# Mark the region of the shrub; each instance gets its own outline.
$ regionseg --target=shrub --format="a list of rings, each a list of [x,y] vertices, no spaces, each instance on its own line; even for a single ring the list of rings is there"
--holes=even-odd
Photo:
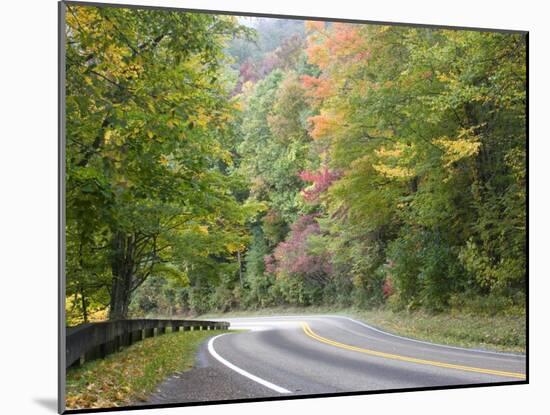
[[[386,268],[395,282],[396,292],[401,306],[410,309],[421,306],[433,311],[441,311],[447,307],[451,293],[463,290],[465,283],[465,272],[459,261],[454,249],[440,233],[423,229],[407,228],[400,236],[389,245],[388,254],[390,260]]]
[[[212,305],[211,300],[212,291],[210,287],[206,286],[199,286],[197,287],[192,287],[189,291],[189,305],[192,312],[196,314],[203,314],[211,310]]]
[[[525,297],[521,292],[514,296],[504,296],[494,293],[487,295],[481,295],[475,292],[467,291],[468,292],[454,294],[450,297],[449,304],[453,312],[477,315],[497,316],[498,315],[516,316],[525,314]]]

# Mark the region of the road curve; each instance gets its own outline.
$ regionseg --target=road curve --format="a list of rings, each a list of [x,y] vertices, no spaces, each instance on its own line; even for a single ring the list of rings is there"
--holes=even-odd
[[[221,335],[211,339],[201,349],[195,369],[175,376],[162,384],[148,403],[157,403],[257,398],[275,396],[319,394],[459,385],[525,381],[526,360],[524,355],[500,353],[439,345],[405,338],[380,331],[362,322],[341,316],[272,316],[261,317],[222,319],[231,323],[231,329],[248,331]]]

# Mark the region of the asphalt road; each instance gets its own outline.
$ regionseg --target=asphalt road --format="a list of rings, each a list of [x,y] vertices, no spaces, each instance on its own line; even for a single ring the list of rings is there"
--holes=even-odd
[[[147,403],[160,403],[239,399],[293,395],[300,395],[458,385],[482,384],[525,380],[526,361],[524,355],[508,354],[443,346],[404,338],[380,331],[359,321],[337,316],[265,317],[222,319],[230,322],[232,330],[246,329],[250,331],[225,334],[212,338],[200,348],[195,368],[167,379]]]

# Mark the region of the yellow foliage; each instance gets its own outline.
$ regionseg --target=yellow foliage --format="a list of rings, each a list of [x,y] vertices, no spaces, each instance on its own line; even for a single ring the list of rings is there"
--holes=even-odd
[[[248,96],[251,95],[254,89],[254,82],[250,81],[245,81],[242,87],[242,92],[244,96]]]
[[[199,110],[198,113],[189,117],[189,121],[195,124],[195,126],[202,128],[206,128],[211,121],[211,117],[203,112],[202,110]]]
[[[104,135],[104,142],[107,144],[109,144],[111,140],[112,132],[112,130],[108,129],[106,131]]]
[[[244,245],[237,243],[233,242],[229,242],[231,243],[226,244],[226,248],[230,253],[241,252],[245,249]]]
[[[202,234],[207,235],[209,234],[209,230],[208,226],[204,225],[198,225],[197,227],[197,231]]]
[[[104,308],[104,309],[91,312],[89,316],[89,321],[91,322],[95,322],[106,321],[108,318],[108,312],[109,314],[108,308]]]
[[[242,100],[237,100],[233,103],[232,107],[238,111],[243,111],[245,107],[244,108],[244,104]],[[247,81],[247,83],[250,83],[250,81]]]
[[[198,116],[197,119],[197,124],[201,127],[206,127],[208,124],[210,120],[210,117],[205,114],[201,112]]]
[[[409,178],[414,177],[415,173],[412,169],[406,167],[398,166],[394,166],[394,167],[379,163],[372,166],[376,171],[384,176],[391,178]]]
[[[76,297],[73,295],[66,297],[65,304],[67,323],[69,326],[73,326],[78,325],[84,323],[84,321],[81,312],[75,310],[75,306],[79,305],[83,299],[79,293]],[[108,307],[94,306],[88,304],[88,322],[95,322],[106,321],[108,318]]]
[[[375,150],[375,154],[379,157],[401,157],[403,153],[403,152],[402,148],[400,148],[386,149],[385,147],[381,147],[380,149]]]
[[[443,157],[445,163],[445,167],[448,167],[452,164],[462,159],[476,155],[478,153],[481,143],[472,139],[466,138],[460,138],[452,140],[446,137],[442,137],[434,141],[435,144],[443,148],[445,153]]]
[[[374,151],[380,162],[372,165],[373,169],[385,177],[402,179],[414,177],[415,173],[414,169],[407,167],[410,163],[410,155],[413,150],[413,147],[401,143],[397,143],[391,148],[382,147]]]

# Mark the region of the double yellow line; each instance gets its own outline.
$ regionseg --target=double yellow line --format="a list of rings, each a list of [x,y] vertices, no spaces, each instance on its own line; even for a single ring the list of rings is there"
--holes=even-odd
[[[474,367],[458,365],[435,361],[414,358],[395,354],[391,354],[362,348],[341,343],[321,336],[312,331],[310,327],[307,323],[303,322],[302,327],[306,335],[320,342],[344,349],[379,357],[407,362],[446,368],[465,371],[522,379],[526,378],[525,374],[520,373],[501,371]]]

